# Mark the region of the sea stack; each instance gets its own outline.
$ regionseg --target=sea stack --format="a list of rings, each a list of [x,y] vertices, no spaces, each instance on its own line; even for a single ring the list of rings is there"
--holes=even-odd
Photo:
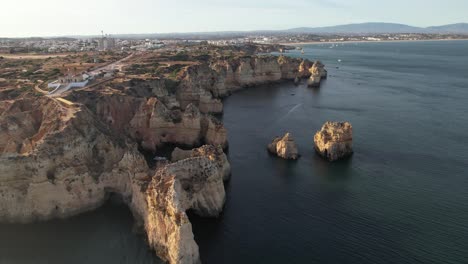
[[[311,73],[310,77],[308,81],[308,86],[311,87],[315,88],[320,87],[321,81],[324,79],[326,79],[328,74],[324,67],[324,66],[320,61],[316,61],[310,69],[310,73]]]
[[[325,65],[320,61],[316,61],[313,65],[312,67],[318,69],[319,72],[322,80],[325,79],[327,79],[328,73],[326,69],[325,70]]]
[[[286,133],[282,138],[280,137],[275,138],[268,146],[268,151],[273,154],[277,155],[277,156],[282,158],[285,159],[295,160],[299,158],[299,154],[297,146],[291,134],[290,133]]]
[[[352,141],[352,125],[348,122],[326,122],[323,126],[321,130],[316,133],[314,137],[315,149],[317,152],[319,154],[330,161],[334,161],[345,158],[353,154]]]

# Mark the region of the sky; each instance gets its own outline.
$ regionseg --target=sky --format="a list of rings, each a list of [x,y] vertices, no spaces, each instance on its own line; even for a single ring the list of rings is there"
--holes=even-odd
[[[414,26],[430,26],[464,22],[468,22],[468,0],[462,0],[333,0],[157,0],[82,0],[78,1],[60,0],[2,0],[0,20],[0,37],[62,36],[69,35],[98,35],[103,31],[110,34],[192,32],[252,30],[273,30],[300,27],[315,27],[364,22],[387,22],[407,24]]]

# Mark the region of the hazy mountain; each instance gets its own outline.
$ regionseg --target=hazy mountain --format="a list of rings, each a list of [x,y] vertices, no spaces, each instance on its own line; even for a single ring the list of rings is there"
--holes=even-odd
[[[306,27],[290,29],[289,32],[314,33],[318,34],[323,33],[339,34],[344,33],[353,33],[358,34],[362,33],[366,34],[371,33],[468,33],[468,23],[463,23],[440,26],[426,28],[416,27],[411,26],[402,24],[390,23],[383,23],[373,22],[371,23],[352,24],[324,27],[310,28]]]
[[[463,33],[468,34],[468,23],[456,23],[458,24],[453,24],[441,26],[428,27],[427,30],[432,31],[430,32],[445,33]]]

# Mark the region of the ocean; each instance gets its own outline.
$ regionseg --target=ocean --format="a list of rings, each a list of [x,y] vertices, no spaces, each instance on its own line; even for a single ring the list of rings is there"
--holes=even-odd
[[[299,86],[287,83],[245,89],[226,99],[223,121],[229,132],[229,157],[232,167],[232,178],[227,184],[227,202],[222,216],[217,219],[204,219],[191,215],[195,237],[199,246],[203,263],[333,263],[341,264],[418,263],[468,263],[468,41],[428,41],[424,42],[356,43],[312,45],[304,46],[304,55],[298,50],[288,52],[289,56],[321,60],[329,71],[329,78],[317,89],[307,88],[305,81]],[[154,263],[159,261],[146,247],[143,237],[134,233],[130,213],[120,205],[111,204],[97,211],[70,219],[27,225],[0,225],[0,263]],[[353,124],[355,154],[349,159],[333,163],[323,160],[314,151],[313,137],[325,121],[349,121]],[[270,155],[265,148],[273,138],[291,131],[302,155],[298,161],[286,161]]]

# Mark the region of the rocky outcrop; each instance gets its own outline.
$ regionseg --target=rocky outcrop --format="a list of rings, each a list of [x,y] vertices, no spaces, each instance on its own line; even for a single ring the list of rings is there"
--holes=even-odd
[[[225,198],[223,181],[230,177],[230,165],[222,149],[227,147],[227,131],[221,122],[206,113],[221,113],[223,109],[222,98],[243,87],[309,77],[311,62],[292,58],[268,56],[251,56],[189,66],[183,69],[176,80],[153,79],[145,80],[130,80],[97,89],[82,89],[66,92],[64,100],[28,95],[23,98],[0,97],[0,222],[27,222],[67,217],[97,208],[105,202],[110,194],[116,193],[122,196],[133,212],[137,221],[145,228],[149,242],[161,258],[171,263],[200,263],[198,247],[195,243],[186,211],[191,210],[202,216],[217,216],[221,212]],[[154,152],[166,143],[193,147],[204,144],[208,145],[177,156],[172,162],[158,162],[155,172],[150,169],[138,148]],[[280,156],[291,157],[295,156],[289,137],[278,143],[276,151]]]
[[[310,77],[308,81],[308,86],[311,87],[320,87],[321,81],[327,78],[327,72],[324,67],[324,66],[320,61],[316,61],[310,69],[310,73],[311,73]]]
[[[135,196],[132,208],[141,216],[148,238],[150,246],[155,249],[159,256],[170,263],[200,263],[198,248],[193,236],[191,224],[185,211],[190,210],[199,215],[206,217],[216,217],[221,213],[225,200],[225,192],[223,182],[226,173],[225,169],[230,168],[222,149],[211,146],[204,146],[198,149],[192,150],[190,157],[170,164],[158,170],[142,195],[141,191]]]
[[[176,111],[170,111],[161,103],[155,98],[149,98],[146,104],[141,105],[135,116],[130,123],[130,127],[133,136],[141,145],[144,149],[155,151],[157,147],[167,143],[190,146],[196,146],[204,143],[223,146],[223,148],[227,147],[227,133],[222,123],[216,121],[213,117],[201,114],[197,107],[192,104],[188,105],[184,112]]]
[[[273,142],[268,145],[268,150],[269,152],[278,156],[284,159],[290,159],[295,160],[299,158],[299,154],[297,146],[291,134],[290,133],[286,133],[283,137],[278,137],[273,140]]]
[[[156,97],[140,98],[117,93],[108,94],[104,92],[94,92],[78,91],[72,93],[68,98],[71,100],[81,102],[91,109],[99,119],[117,133],[123,134],[139,143],[144,150],[154,152],[160,147],[167,143],[192,147],[197,147],[204,143],[216,145],[220,145],[225,149],[227,146],[227,132],[222,123],[208,114],[202,114],[196,106],[192,104],[187,105],[184,110],[177,108],[171,110],[163,100]]]
[[[139,142],[143,148],[155,152],[156,148],[166,143],[178,144],[192,146],[201,144],[201,124],[202,116],[197,108],[193,105],[188,105],[184,112],[178,111],[169,111],[164,104],[154,97],[150,97],[145,103],[141,104],[135,115],[129,125],[131,132],[131,136]]]
[[[19,99],[10,107],[1,113],[0,122],[2,126],[0,132],[0,143],[2,150],[0,157],[0,221],[25,222],[70,216],[99,207],[105,200],[110,189],[123,194],[129,193],[129,177],[141,177],[148,173],[148,168],[144,159],[138,152],[135,145],[127,143],[94,119],[91,113],[85,108],[64,105],[60,102],[46,97],[38,99],[34,98]]]
[[[202,113],[221,113],[223,110],[223,105],[219,98],[223,98],[240,89],[262,84],[279,82],[283,80],[293,80],[297,77],[302,78],[307,78],[311,75],[309,70],[312,66],[312,62],[283,56],[278,57],[274,56],[248,56],[246,57],[238,58],[213,62],[209,65],[204,64],[187,67],[181,75],[181,79],[180,84],[177,89],[176,96],[182,108],[186,107],[189,104],[193,104],[198,107]]]
[[[221,170],[223,177],[225,181],[229,179],[230,175],[231,168],[226,155],[224,154],[223,150],[220,146],[216,147],[209,145],[204,145],[202,147],[190,150],[183,150],[179,148],[175,148],[171,155],[171,161],[174,162],[190,158],[204,156],[202,157],[207,157],[211,160],[215,161],[218,165]]]
[[[349,156],[353,154],[352,142],[353,138],[353,134],[352,125],[347,122],[326,122],[323,126],[321,130],[316,133],[314,137],[315,147],[318,154],[327,159],[331,161],[335,161]]]
[[[312,67],[312,68],[316,68],[318,71],[322,80],[327,79],[328,75],[328,73],[326,69],[325,70],[325,65],[320,61],[315,61]]]
[[[111,193],[116,193],[122,196],[134,214],[136,220],[145,230],[151,247],[156,250],[159,256],[170,263],[200,263],[198,247],[194,240],[190,222],[186,214],[186,210],[192,210],[198,215],[213,217],[218,216],[222,209],[225,199],[223,180],[228,178],[230,167],[221,147],[205,146],[191,151],[190,157],[158,168],[156,172],[150,172],[144,158],[136,149],[136,144],[128,142],[95,118],[91,111],[81,105],[70,105],[51,98],[41,97],[20,99],[10,103],[1,102],[0,131],[0,222],[27,222],[68,217],[97,208],[105,202]]]

